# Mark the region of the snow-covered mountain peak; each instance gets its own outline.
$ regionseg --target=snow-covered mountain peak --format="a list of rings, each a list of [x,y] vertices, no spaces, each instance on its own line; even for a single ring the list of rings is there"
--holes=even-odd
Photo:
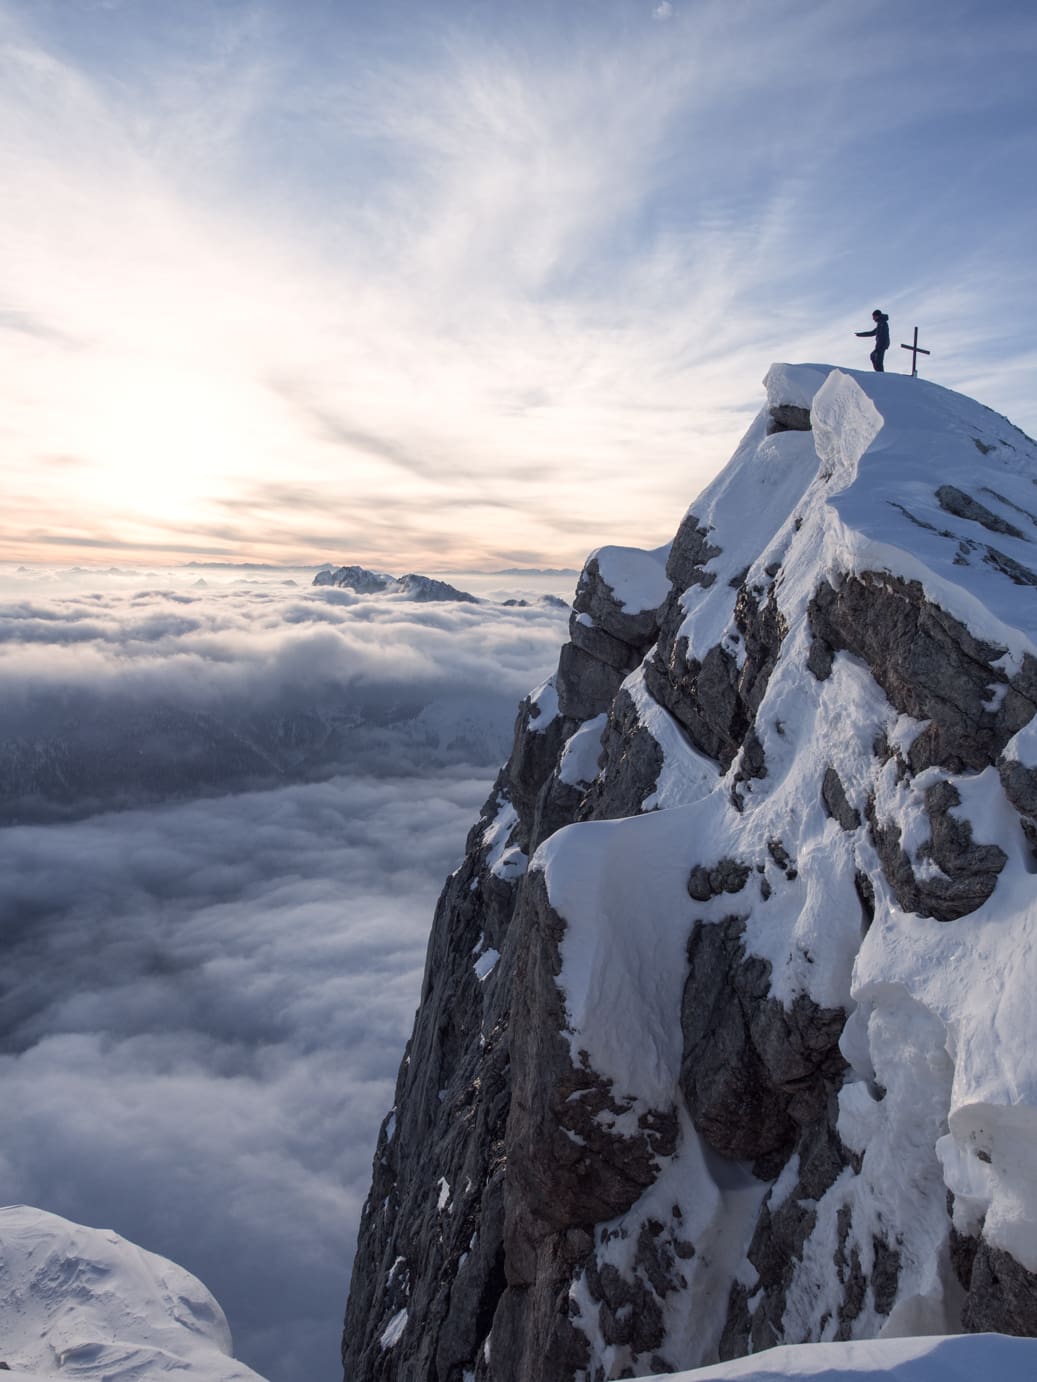
[[[347,1358],[357,1378],[404,1374],[435,1354],[440,1377],[457,1368],[487,1382],[548,1382],[670,1372],[782,1344],[985,1330],[1037,1335],[1037,1009],[1037,906],[1037,446],[1001,417],[928,381],[802,365],[773,366],[766,403],[726,467],[691,506],[667,552],[603,547],[586,562],[555,678],[523,703],[513,751],[440,903],[411,1053],[400,1074],[392,1139],[380,1143],[347,1324]],[[453,1186],[449,1224],[433,1205],[440,1182]],[[407,1263],[407,1300],[386,1275],[396,1261]]]
[[[996,632],[1017,654],[1037,643],[1037,601],[1020,599],[1019,586],[1037,587],[1037,444],[991,410],[930,382],[905,376],[843,371],[815,365],[774,365],[766,377],[768,401],[727,466],[692,507],[717,555],[701,564],[701,582],[726,584],[755,561],[754,577],[766,579],[766,568],[795,559],[801,569],[800,593],[815,586],[818,572],[831,581],[850,571],[881,570],[924,583],[927,595],[985,634]],[[711,603],[734,611],[731,596],[703,599],[697,590],[686,600],[695,618],[681,629],[689,637],[705,623],[700,642],[716,642],[716,617],[706,619]],[[795,427],[776,430],[776,418],[799,412]],[[789,592],[782,602],[792,612]]]

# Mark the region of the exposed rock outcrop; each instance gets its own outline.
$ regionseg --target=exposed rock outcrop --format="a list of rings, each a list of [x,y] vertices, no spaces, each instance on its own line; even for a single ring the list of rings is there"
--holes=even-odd
[[[827,676],[834,651],[848,651],[862,659],[896,710],[928,723],[912,744],[909,755],[910,769],[916,774],[935,764],[954,772],[979,771],[996,761],[1006,742],[1037,713],[1037,660],[1028,653],[1015,677],[996,664],[1003,659],[1005,648],[976,637],[964,624],[927,598],[921,584],[884,573],[866,572],[844,578],[837,591],[827,582],[820,583],[808,609],[815,645],[811,650],[810,669],[819,677]],[[994,687],[1004,692],[995,706],[990,701]]]
[[[824,1010],[801,993],[789,1008],[771,997],[770,966],[765,960],[744,954],[744,924],[734,916],[722,922],[697,926],[688,944],[688,974],[681,1007],[683,1041],[680,1086],[696,1129],[713,1150],[732,1160],[754,1162],[762,1180],[779,1171],[793,1151],[800,1130],[821,1120],[847,1066],[837,1047],[846,1016],[840,1009]]]

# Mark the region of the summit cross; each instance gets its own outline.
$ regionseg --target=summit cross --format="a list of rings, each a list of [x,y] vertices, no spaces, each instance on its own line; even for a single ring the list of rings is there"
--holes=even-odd
[[[909,345],[902,343],[901,348],[912,352],[912,366],[911,377],[917,377],[917,353],[928,355],[932,353],[928,350],[921,348],[918,344],[918,338],[919,330],[917,326],[914,329],[913,345]]]

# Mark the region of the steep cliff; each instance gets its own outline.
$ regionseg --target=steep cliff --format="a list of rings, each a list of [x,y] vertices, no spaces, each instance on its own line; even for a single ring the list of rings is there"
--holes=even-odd
[[[803,365],[770,370],[767,402],[726,468],[690,509],[668,550],[599,549],[583,569],[557,674],[521,705],[513,749],[437,907],[417,1020],[377,1149],[345,1323],[346,1379],[556,1382],[680,1370],[786,1343],[988,1330],[1037,1335],[1037,904],[1037,446],[997,414],[925,381]]]

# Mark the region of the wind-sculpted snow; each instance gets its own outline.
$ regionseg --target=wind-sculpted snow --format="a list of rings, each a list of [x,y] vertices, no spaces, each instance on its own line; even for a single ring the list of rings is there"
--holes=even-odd
[[[668,554],[606,548],[592,554],[582,575],[555,681],[523,703],[511,757],[436,919],[418,1032],[451,1022],[433,1058],[416,1039],[396,1093],[400,1133],[383,1149],[362,1235],[344,1346],[349,1378],[385,1378],[471,1374],[480,1382],[552,1382],[672,1372],[785,1344],[991,1330],[1037,1336],[1037,968],[1037,748],[1037,445],[985,407],[920,380],[806,366],[774,366],[766,405],[724,470],[687,512]],[[435,1253],[420,1208],[436,1174],[467,1187],[449,1230],[437,1219]],[[481,937],[500,957],[482,988],[457,987],[449,956]],[[396,1257],[409,1264],[409,1315],[389,1347],[374,1346],[398,1301],[377,1282]],[[488,836],[529,856],[521,875],[503,880],[489,864]],[[492,1117],[480,1093],[491,1044],[495,1095]],[[893,1354],[875,1366],[895,1369],[915,1364]],[[421,1103],[434,1081],[438,1108]]]
[[[110,1231],[89,1228],[20,1204],[0,1209],[0,1358],[11,1381],[58,1377],[110,1382],[144,1382],[167,1376],[192,1382],[263,1382],[258,1373],[233,1360],[230,1331],[220,1306],[201,1282],[175,1264],[138,1247]]]
[[[987,1378],[1001,1382],[1030,1382],[1037,1368],[1037,1343],[1031,1340],[993,1336],[967,1337],[936,1337],[916,1339],[894,1339],[852,1343],[786,1346],[770,1349],[750,1358],[672,1375],[672,1382],[808,1382],[936,1382],[973,1382]]]

